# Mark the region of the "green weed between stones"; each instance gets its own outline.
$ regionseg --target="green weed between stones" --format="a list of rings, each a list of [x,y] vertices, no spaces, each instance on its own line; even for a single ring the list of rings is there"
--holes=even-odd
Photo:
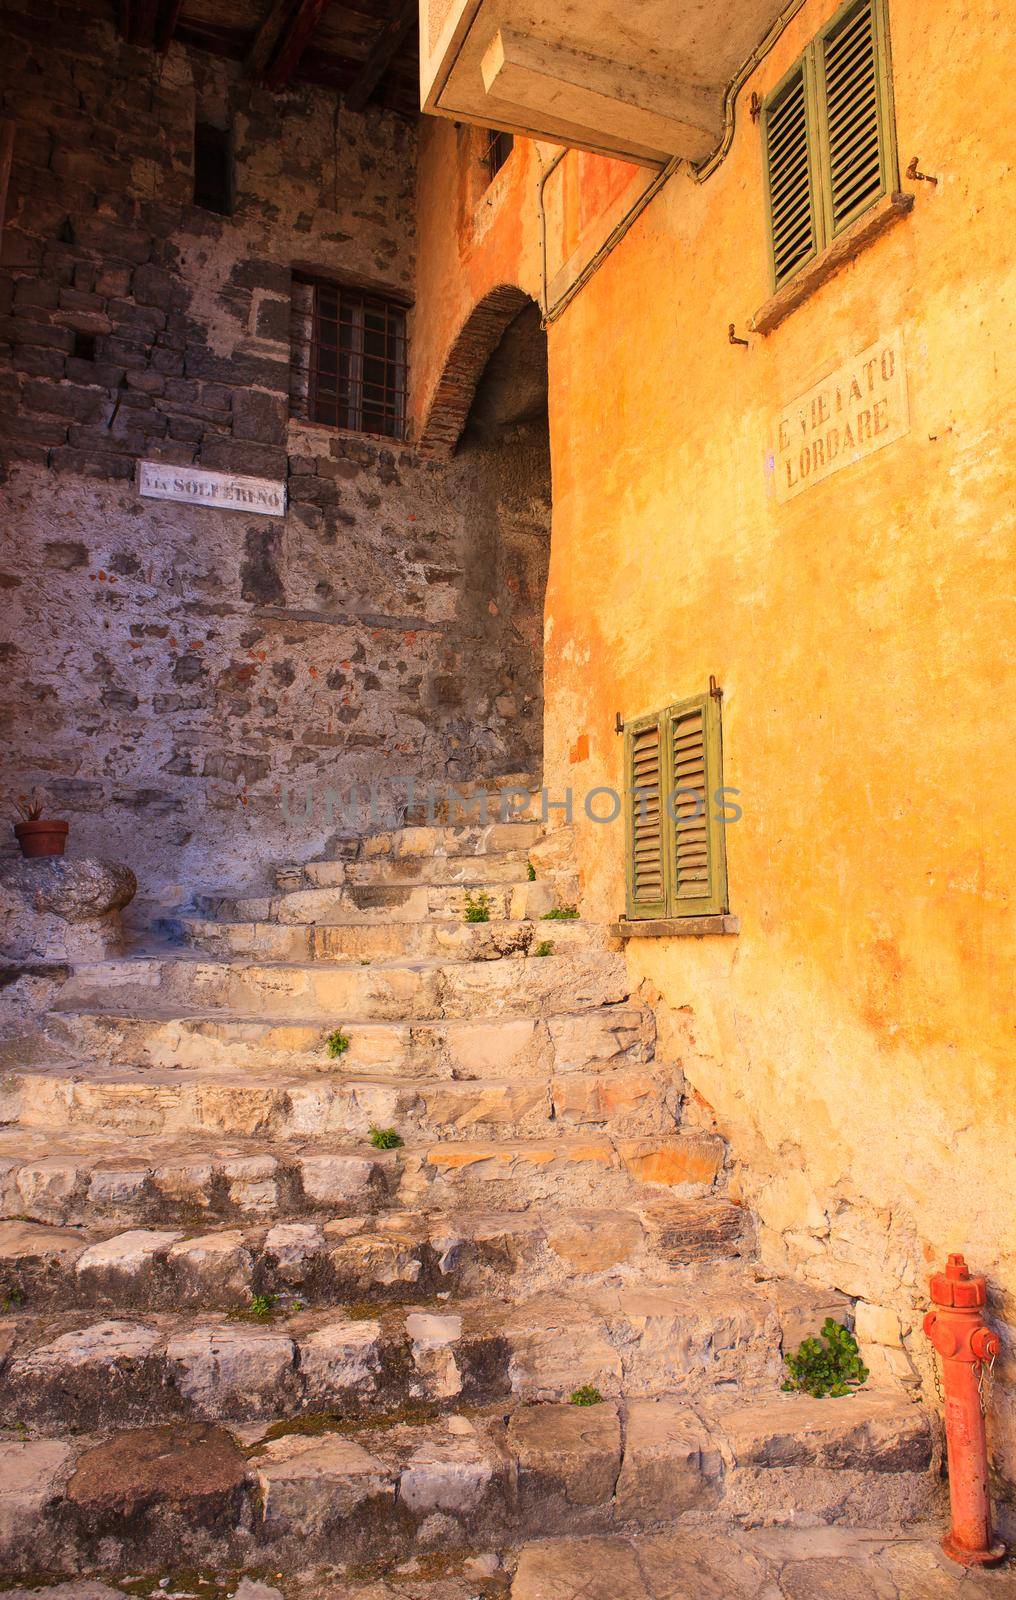
[[[578,1406],[591,1406],[601,1403],[603,1399],[601,1392],[594,1385],[583,1385],[573,1391],[570,1397],[570,1404]]]
[[[795,1354],[789,1354],[784,1357],[789,1376],[781,1386],[784,1391],[807,1393],[816,1398],[845,1396],[864,1383],[870,1374],[860,1358],[857,1341],[848,1330],[832,1318],[827,1318],[819,1336],[805,1339]]]
[[[351,1038],[340,1028],[332,1031],[327,1037],[325,1044],[327,1055],[331,1058],[338,1058],[350,1049]]]
[[[371,1126],[369,1133],[370,1144],[378,1150],[385,1150],[394,1149],[402,1146],[404,1142],[402,1138],[394,1128],[379,1128],[375,1126]]]
[[[261,1293],[252,1295],[248,1304],[232,1308],[228,1314],[230,1320],[263,1323],[271,1321],[277,1316],[292,1313],[301,1309],[303,1303],[298,1299],[284,1298],[276,1293]]]
[[[579,915],[578,909],[572,905],[553,908],[542,914],[541,920],[569,921],[578,919]]]
[[[487,923],[490,919],[490,896],[483,890],[474,895],[467,892],[465,896],[465,909],[464,920],[468,923]]]
[[[535,881],[537,876],[535,868],[531,861],[527,861],[527,877],[528,881]]]
[[[548,940],[542,940],[536,944],[532,952],[535,957],[545,957],[550,956],[553,952],[554,946],[552,941]]]

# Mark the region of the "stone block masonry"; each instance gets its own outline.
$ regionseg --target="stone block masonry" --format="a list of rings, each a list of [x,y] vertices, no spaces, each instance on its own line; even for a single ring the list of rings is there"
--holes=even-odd
[[[414,273],[415,126],[383,109],[354,114],[327,92],[303,86],[278,99],[245,79],[239,66],[175,44],[164,58],[124,45],[109,23],[25,3],[4,11],[0,104],[17,129],[0,267],[0,531],[3,788],[42,785],[51,811],[72,818],[72,848],[130,861],[146,892],[173,901],[181,884],[256,878],[261,862],[313,853],[329,841],[326,819],[286,820],[280,795],[328,786],[341,793],[404,772],[432,779],[525,770],[533,758],[513,665],[480,648],[488,597],[472,545],[471,497],[483,491],[484,465],[427,463],[409,446],[306,424],[289,412],[291,292],[293,266],[410,297]],[[266,478],[286,485],[287,512],[277,517],[140,498],[138,461]],[[222,217],[192,204],[194,124],[199,120],[233,128],[235,213]]]

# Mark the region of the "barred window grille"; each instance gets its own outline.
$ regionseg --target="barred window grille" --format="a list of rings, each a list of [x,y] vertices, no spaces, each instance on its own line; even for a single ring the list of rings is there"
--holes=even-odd
[[[293,283],[291,400],[293,413],[320,425],[396,439],[405,438],[407,375],[406,309],[402,304],[381,295],[325,281],[297,279]]]

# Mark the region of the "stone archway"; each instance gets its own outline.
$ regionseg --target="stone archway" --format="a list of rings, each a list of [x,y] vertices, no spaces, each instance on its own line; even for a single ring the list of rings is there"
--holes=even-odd
[[[457,335],[449,353],[417,442],[421,454],[445,460],[452,455],[464,427],[479,381],[489,359],[510,324],[533,301],[517,285],[501,285],[491,291],[476,305]]]
[[[543,626],[551,525],[551,477],[547,379],[547,341],[537,305],[519,290],[498,290],[496,307],[486,301],[469,320],[452,353],[459,352],[455,374],[446,374],[443,417],[431,413],[435,433],[442,432],[451,455],[446,472],[447,491],[461,521],[460,556],[462,573],[456,618],[457,681],[463,698],[452,714],[455,777],[487,777],[525,773],[542,782],[543,744]]]

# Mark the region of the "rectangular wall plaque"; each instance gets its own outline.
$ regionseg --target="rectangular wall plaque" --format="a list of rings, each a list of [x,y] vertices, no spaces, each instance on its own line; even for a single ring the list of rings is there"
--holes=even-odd
[[[145,497],[270,516],[282,516],[286,508],[286,486],[284,482],[190,467],[179,467],[156,462],[140,461],[138,465],[138,491]]]
[[[786,501],[843,468],[895,441],[910,429],[902,335],[898,332],[888,335],[841,366],[778,413],[774,421],[772,455],[777,500]]]

